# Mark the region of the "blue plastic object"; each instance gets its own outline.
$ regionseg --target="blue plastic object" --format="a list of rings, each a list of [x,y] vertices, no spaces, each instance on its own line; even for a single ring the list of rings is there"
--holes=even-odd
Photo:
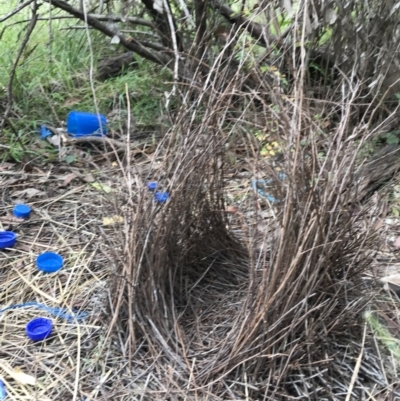
[[[1,379],[0,382],[0,400],[5,400],[7,396],[6,388],[4,383]]]
[[[155,201],[160,203],[164,203],[168,200],[169,196],[170,195],[166,192],[156,192],[154,195],[154,199]]]
[[[27,205],[23,204],[19,204],[14,207],[13,212],[14,216],[18,218],[29,218],[31,212],[31,208]]]
[[[36,265],[38,269],[44,272],[48,273],[52,273],[57,271],[61,269],[63,265],[64,260],[63,259],[59,254],[51,252],[45,252],[37,257],[36,260]]]
[[[262,188],[264,188],[269,185],[272,180],[252,180],[251,183],[252,189],[257,192],[260,196],[266,199],[268,199],[269,202],[274,203],[278,202],[278,200],[273,196],[265,192]]]
[[[53,135],[53,134],[46,126],[42,125],[40,128],[39,133],[40,133],[40,137],[41,139],[45,139],[47,137]]]
[[[67,309],[63,308],[55,307],[49,307],[43,304],[35,302],[27,302],[22,304],[16,304],[8,306],[0,310],[0,314],[10,310],[22,308],[36,307],[45,311],[57,318],[61,318],[65,319],[70,322],[75,322],[75,320],[79,322],[83,321],[88,315],[88,312],[82,311],[80,312],[77,308],[72,308],[73,315],[69,313]]]
[[[53,326],[51,320],[46,318],[35,318],[29,322],[26,326],[26,333],[29,338],[34,341],[41,341],[49,337],[52,331]]]
[[[90,113],[77,111],[72,111],[68,114],[67,121],[67,132],[72,136],[76,137],[89,136],[87,135],[96,136],[105,136],[107,133],[107,120],[105,116],[101,114]]]
[[[257,192],[260,196],[266,199],[268,199],[269,202],[274,203],[281,202],[273,196],[269,194],[264,191],[273,181],[272,179],[267,179],[269,180],[251,180],[251,186],[253,190]],[[285,173],[283,172],[279,172],[278,175],[278,179],[282,181],[286,179],[287,177]]]
[[[17,238],[15,233],[10,231],[0,231],[0,249],[9,248],[13,247],[15,245],[16,241]]]
[[[147,188],[151,191],[155,191],[158,185],[157,182],[153,181],[155,182],[148,182],[147,184]]]

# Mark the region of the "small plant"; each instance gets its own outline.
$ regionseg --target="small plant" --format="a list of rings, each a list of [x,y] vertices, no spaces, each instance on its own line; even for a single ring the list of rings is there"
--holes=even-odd
[[[261,150],[260,151],[260,155],[264,157],[268,157],[275,156],[276,154],[281,152],[281,150],[278,142],[270,139],[270,138],[269,134],[265,134],[260,131],[257,131],[254,135],[260,143]]]
[[[369,311],[365,313],[365,318],[367,322],[379,340],[384,346],[391,354],[391,355],[395,357],[397,361],[400,361],[400,341],[396,337],[392,335],[387,327],[381,323],[379,319],[375,315],[373,312]]]
[[[381,135],[382,139],[384,139],[385,140],[387,145],[395,145],[399,144],[399,138],[400,130],[395,130]]]

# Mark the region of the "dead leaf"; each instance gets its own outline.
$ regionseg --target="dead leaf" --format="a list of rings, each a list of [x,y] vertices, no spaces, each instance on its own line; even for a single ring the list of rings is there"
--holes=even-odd
[[[113,44],[119,44],[120,42],[120,37],[118,35],[114,35],[111,40],[110,43]]]
[[[3,163],[0,163],[0,171],[2,171],[10,169],[13,167],[14,167],[13,164],[5,162],[1,162]]]
[[[89,174],[83,175],[80,177],[84,182],[91,183],[95,181],[95,180],[94,176],[90,173]]]
[[[396,247],[400,247],[400,237],[397,237],[394,243],[395,248]]]
[[[74,105],[81,102],[82,99],[80,98],[69,98],[63,103],[63,107],[69,108]]]
[[[386,283],[387,283],[392,290],[398,293],[399,291],[400,293],[400,274],[395,274],[393,275],[384,277],[380,279],[381,282]]]
[[[240,212],[239,210],[240,209],[235,206],[228,206],[225,208],[225,212],[231,214],[236,214]]]
[[[122,216],[114,215],[116,216],[108,217],[104,217],[103,220],[103,225],[106,226],[115,224],[119,223],[123,223],[124,220]]]
[[[258,223],[256,227],[257,227],[257,231],[262,232],[260,233],[264,233],[267,232],[269,228],[268,224],[265,224],[267,223],[261,221],[261,222]]]
[[[71,173],[64,177],[64,179],[63,183],[59,186],[64,187],[68,186],[71,182],[73,180],[79,176],[74,173]]]
[[[337,15],[333,8],[329,7],[325,10],[325,17],[324,15],[325,22],[331,25],[333,25],[336,21],[338,16]]]
[[[290,15],[292,11],[292,5],[290,0],[282,0],[281,3],[282,7],[286,9],[287,13]]]
[[[49,143],[58,148],[59,146],[60,148],[61,140],[61,136],[59,135],[52,135],[54,136],[50,136],[46,137],[46,139]]]
[[[374,229],[377,230],[381,229],[382,228],[384,224],[382,219],[378,219],[375,224]]]
[[[31,198],[37,196],[41,196],[46,195],[46,193],[37,189],[33,188],[27,188],[27,189],[20,191],[14,192],[12,196],[17,197],[19,197],[24,198],[22,197]]]

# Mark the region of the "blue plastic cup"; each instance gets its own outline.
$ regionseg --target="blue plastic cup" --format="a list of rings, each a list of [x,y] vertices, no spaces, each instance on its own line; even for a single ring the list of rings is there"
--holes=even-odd
[[[71,111],[68,115],[67,120],[67,131],[71,136],[78,137],[91,135],[92,136],[103,136],[107,134],[107,120],[105,116],[101,114],[90,113],[86,112],[75,111]]]

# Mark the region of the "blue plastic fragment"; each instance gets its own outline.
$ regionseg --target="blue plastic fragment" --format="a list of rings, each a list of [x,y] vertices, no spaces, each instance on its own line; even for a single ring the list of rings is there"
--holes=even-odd
[[[40,132],[40,138],[43,139],[44,139],[49,136],[53,135],[53,134],[49,129],[48,130],[46,126],[42,125],[40,128],[39,134]]]
[[[4,383],[1,379],[0,382],[0,400],[5,400],[7,396],[6,388]]]
[[[271,181],[272,180],[251,180],[251,185],[253,190],[257,192],[260,196],[268,200],[269,202],[274,203],[278,201],[275,197],[269,194],[265,193],[262,189],[258,187],[258,185],[263,186],[264,186],[268,185]]]
[[[154,195],[154,199],[155,201],[160,203],[164,203],[168,200],[169,196],[170,195],[166,192],[156,192]]]
[[[257,192],[260,196],[266,199],[272,203],[276,203],[280,201],[273,196],[263,191],[259,186],[263,187],[267,187],[268,185],[272,184],[273,180],[274,179],[269,179],[267,180],[251,180],[251,186],[253,190]],[[278,178],[279,180],[283,180],[287,178],[286,174],[283,172],[279,172],[278,174]]]
[[[52,307],[48,307],[42,304],[35,302],[28,302],[23,304],[17,304],[9,306],[0,310],[0,314],[8,310],[21,308],[26,307],[36,307],[46,311],[55,317],[59,317],[64,319],[70,322],[74,322],[76,320],[79,322],[83,320],[88,314],[87,312],[80,312],[74,308],[72,308],[74,315],[70,314],[65,308]]]
[[[148,182],[147,184],[147,188],[151,191],[155,191],[155,189],[156,189],[158,185],[157,182],[153,181],[154,182]]]

